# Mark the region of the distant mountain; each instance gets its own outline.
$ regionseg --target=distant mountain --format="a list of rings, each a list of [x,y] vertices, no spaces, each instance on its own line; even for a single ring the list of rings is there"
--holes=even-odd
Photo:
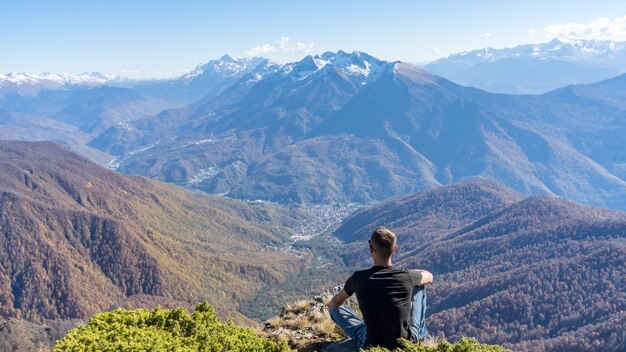
[[[9,94],[15,94],[25,96],[36,96],[40,91],[65,89],[73,87],[89,87],[98,86],[116,80],[115,77],[96,72],[94,73],[84,73],[75,75],[64,73],[59,74],[53,73],[34,74],[24,73],[16,73],[0,74],[0,97]]]
[[[624,78],[586,86],[577,86],[539,96],[514,96],[495,94],[460,86],[405,63],[382,61],[360,52],[348,53],[340,51],[307,58],[263,73],[246,75],[217,97],[209,97],[179,109],[167,110],[155,116],[111,128],[90,142],[90,146],[117,156],[120,171],[184,185],[208,192],[246,199],[268,199],[286,203],[366,202],[434,187],[476,176],[498,180],[524,194],[548,193],[596,205],[626,209],[626,183],[622,175],[626,158],[623,139],[619,137],[626,127],[623,117]]]
[[[0,74],[0,98],[9,95],[16,95],[24,97],[35,97],[44,91],[65,91],[80,88],[91,88],[103,86],[126,88],[131,88],[145,96],[168,102],[171,107],[181,104],[188,104],[209,96],[213,97],[218,95],[243,76],[252,73],[259,73],[264,70],[276,69],[279,65],[261,57],[246,58],[224,55],[220,59],[212,60],[205,64],[200,64],[193,70],[177,77],[161,79],[149,78],[135,78],[121,74],[105,74],[97,72],[77,74],[59,73],[44,73],[40,74],[22,73],[16,73]]]
[[[539,94],[571,84],[590,83],[608,79],[626,72],[626,42],[621,42],[594,40],[577,40],[555,39],[547,43],[522,45],[511,48],[499,49],[487,48],[451,55],[422,66],[426,70],[462,85],[475,87],[494,93],[527,94]]]
[[[0,96],[0,139],[37,141],[46,140],[62,144],[100,164],[105,164],[111,161],[111,155],[87,146],[88,142],[111,126],[123,126],[130,121],[155,114],[165,109],[175,107],[179,105],[150,97],[144,96],[131,89],[99,85],[97,86],[79,86],[42,90],[32,95],[22,95],[15,93]]]
[[[131,87],[144,95],[152,96],[156,98],[175,102],[188,104],[206,97],[215,97],[221,93],[243,76],[264,68],[270,68],[277,65],[266,59],[258,57],[250,58],[234,58],[228,55],[224,55],[219,60],[212,60],[205,64],[199,65],[196,69],[177,78],[164,80],[141,82]]]
[[[0,106],[6,110],[32,116],[40,116],[49,118],[78,127],[83,132],[97,135],[109,127],[158,113],[167,108],[175,107],[177,105],[171,103],[144,96],[131,89],[100,85],[102,86],[67,90],[45,90],[32,97],[13,94],[0,99]]]
[[[280,247],[291,233],[297,212],[258,204],[253,205],[231,200],[201,196],[177,188],[138,177],[123,176],[96,165],[52,143],[36,142],[1,141],[0,147],[0,256],[3,260],[0,270],[0,314],[4,317],[13,317],[30,320],[81,318],[112,307],[138,301],[143,306],[157,303],[209,301],[224,314],[233,316],[239,304],[255,297],[264,285],[280,283],[287,275],[295,274],[309,258],[307,252],[282,252],[271,249]]]
[[[81,154],[103,165],[111,160],[111,156],[86,145],[89,141],[109,127],[117,125],[123,128],[130,121],[158,113],[168,108],[180,107],[183,102],[188,103],[207,97],[211,97],[220,93],[246,74],[260,74],[275,67],[274,63],[262,58],[233,58],[226,55],[218,60],[212,60],[190,72],[174,79],[152,80],[131,80],[119,75],[109,75],[98,73],[85,73],[77,75],[48,73],[40,74],[12,73],[0,76],[0,108],[4,113],[4,117],[0,117],[0,138],[9,139],[40,140],[53,140],[67,145]]]
[[[111,155],[91,147],[86,145],[93,137],[88,133],[81,131],[78,127],[50,118],[42,116],[36,116],[6,111],[0,108],[0,140],[52,141],[61,144],[93,161],[103,165],[111,161]]]
[[[626,276],[626,213],[593,208],[562,199],[543,196],[524,198],[509,189],[489,181],[479,179],[387,200],[364,207],[345,220],[335,234],[348,244],[344,257],[352,268],[357,269],[371,265],[366,241],[374,227],[386,225],[398,235],[400,249],[396,259],[397,265],[427,269],[435,274],[435,281],[429,288],[428,328],[432,334],[442,334],[454,340],[471,335],[486,343],[497,343],[516,350],[620,351],[626,349],[626,339],[622,327],[626,321],[626,283],[622,278]]]

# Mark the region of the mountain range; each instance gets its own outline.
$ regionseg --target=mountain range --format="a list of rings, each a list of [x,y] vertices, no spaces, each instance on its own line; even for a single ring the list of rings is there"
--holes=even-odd
[[[201,64],[191,71],[172,78],[135,78],[128,76],[96,72],[76,74],[60,73],[44,73],[40,74],[16,73],[0,74],[0,98],[7,96],[15,95],[26,98],[31,97],[37,97],[41,92],[81,90],[104,86],[123,88],[130,88],[146,97],[150,97],[167,102],[171,105],[187,104],[209,96],[216,96],[235,82],[244,75],[249,73],[262,64],[270,63],[274,65],[279,65],[261,57],[244,58],[242,57],[234,58],[228,55],[223,55],[220,59],[212,60],[205,64]]]
[[[59,74],[53,73],[32,74],[26,73],[13,73],[0,74],[0,96],[12,94],[16,94],[24,96],[35,96],[40,92],[46,90],[59,90],[70,89],[73,87],[90,87],[97,86],[114,81],[116,78],[100,73],[86,73],[75,75],[64,73]]]
[[[461,86],[406,63],[382,61],[364,53],[338,52],[308,57],[298,62],[279,66],[266,61],[241,78],[217,97],[211,96],[180,108],[166,110],[156,115],[109,128],[90,142],[88,146],[116,156],[115,166],[124,173],[137,174],[235,198],[269,200],[287,203],[366,202],[429,188],[477,176],[495,179],[525,194],[552,194],[599,206],[626,209],[625,155],[622,135],[626,130],[623,107],[625,76],[593,84],[568,86],[539,96],[501,95]]]
[[[453,54],[441,59],[423,65],[423,69],[462,85],[476,87],[493,93],[524,94],[540,94],[572,84],[591,83],[611,78],[626,72],[626,42],[558,38],[546,43],[521,45],[511,48],[498,49],[488,48]]]
[[[262,58],[242,59],[225,56],[176,79],[138,83],[133,87],[85,86],[69,85],[32,94],[5,94],[0,97],[0,138],[57,141],[88,157],[126,173],[138,174],[215,194],[251,200],[262,199],[288,203],[367,202],[479,176],[495,179],[525,194],[553,194],[599,206],[626,209],[626,160],[622,136],[626,129],[623,117],[624,76],[593,84],[567,86],[542,95],[526,96],[494,94],[458,85],[405,63],[383,61],[361,52],[339,52],[307,57],[298,62],[281,65]],[[570,51],[561,46],[562,56]],[[613,42],[616,53],[620,46]]]
[[[572,84],[591,83],[611,78],[626,72],[626,42],[603,40],[591,40],[567,38],[556,38],[548,42],[536,44],[525,44],[507,48],[487,48],[451,54],[446,57],[428,63],[418,64],[427,71],[461,85],[474,87],[494,93],[521,94],[540,94]],[[134,89],[145,95],[179,104],[188,104],[210,95],[215,96],[261,64],[268,61],[275,65],[279,64],[260,57],[233,57],[225,55],[219,59],[200,64],[189,72],[167,78],[145,78],[127,73],[117,74],[106,74],[98,72],[76,74],[60,73],[14,73],[0,74],[0,96],[11,94],[33,96],[44,90],[65,90],[106,85]]]
[[[492,181],[475,179],[418,193],[393,198],[364,207],[345,220],[334,233],[347,244],[343,255],[350,268],[361,269],[371,265],[367,244],[372,229],[383,224],[398,234],[399,250],[395,258],[395,265],[430,270],[436,279],[428,288],[428,323],[429,333],[455,340],[465,336],[473,336],[486,343],[497,343],[514,350],[543,351],[565,350],[570,351],[622,351],[626,346],[626,336],[622,328],[626,322],[625,266],[626,250],[626,213],[590,207],[563,199],[544,196],[526,197]]]

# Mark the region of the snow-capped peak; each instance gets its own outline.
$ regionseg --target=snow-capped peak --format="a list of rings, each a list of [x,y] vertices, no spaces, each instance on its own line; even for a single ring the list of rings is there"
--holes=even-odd
[[[236,76],[250,71],[263,62],[264,58],[258,57],[249,58],[237,57],[232,57],[227,54],[216,60],[212,60],[205,64],[200,64],[192,71],[182,76],[181,79],[193,79],[194,77],[202,75],[206,73],[211,74],[217,74],[223,76]]]
[[[316,59],[310,55],[308,55],[298,62],[290,63],[283,65],[280,70],[283,75],[289,75],[296,79],[302,79],[307,77],[311,74],[317,71],[321,68],[325,66],[328,62],[327,62],[316,57]]]
[[[591,60],[598,61],[611,60],[617,55],[626,55],[626,42],[619,42],[603,40],[588,40],[568,38],[556,38],[547,43],[522,45],[511,48],[496,49],[492,48],[487,48],[466,52],[451,55],[446,58],[435,61],[461,62],[472,65],[481,62],[491,62],[510,58],[531,57],[544,60]]]
[[[65,73],[53,73],[47,72],[39,74],[21,73],[0,74],[0,94],[15,93],[22,95],[37,95],[41,90],[50,89],[62,89],[73,86],[98,86],[116,80],[121,80],[120,76],[114,76],[96,72],[92,73],[71,74]]]
[[[83,73],[75,75],[66,73],[53,73],[47,72],[39,74],[19,73],[13,73],[0,74],[0,85],[9,83],[18,85],[31,84],[39,84],[43,82],[60,84],[61,85],[84,85],[101,84],[116,78],[116,76],[108,75],[99,72],[91,73]]]
[[[356,84],[365,84],[370,81],[381,71],[383,67],[389,63],[375,58],[365,53],[356,51],[351,53],[347,53],[341,50],[337,52],[326,52],[321,55],[311,56],[307,56],[300,61],[283,65],[280,71],[283,75],[288,75],[294,80],[304,79],[321,70],[336,68],[343,72],[347,76]]]
[[[241,60],[241,58],[234,58],[228,54],[224,54],[219,60],[219,61],[230,62],[236,62]]]

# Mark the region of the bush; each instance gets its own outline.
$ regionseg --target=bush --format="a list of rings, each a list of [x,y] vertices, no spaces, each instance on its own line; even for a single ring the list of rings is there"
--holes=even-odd
[[[251,329],[236,326],[231,322],[221,323],[214,310],[207,302],[196,304],[195,312],[191,314],[181,308],[166,310],[156,308],[150,311],[143,309],[129,310],[121,309],[93,316],[87,325],[72,330],[61,340],[56,343],[53,352],[106,351],[178,351],[268,351],[272,352],[291,351],[286,342],[261,337]]]
[[[510,350],[503,349],[501,346],[481,344],[472,338],[464,338],[452,344],[444,340],[439,341],[436,345],[431,346],[422,344],[415,344],[405,340],[402,340],[401,344],[402,346],[391,351],[392,352],[507,352]],[[375,347],[367,349],[368,352],[390,352],[390,350],[385,348]]]

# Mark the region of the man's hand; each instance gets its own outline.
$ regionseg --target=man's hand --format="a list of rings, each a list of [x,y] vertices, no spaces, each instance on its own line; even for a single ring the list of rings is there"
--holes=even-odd
[[[419,273],[420,275],[420,280],[418,285],[421,286],[432,283],[433,279],[433,274],[425,270],[421,270],[415,269],[414,271]]]
[[[342,290],[334,296],[328,304],[329,309],[338,307],[342,305],[349,297],[349,295],[344,291],[346,290]]]

